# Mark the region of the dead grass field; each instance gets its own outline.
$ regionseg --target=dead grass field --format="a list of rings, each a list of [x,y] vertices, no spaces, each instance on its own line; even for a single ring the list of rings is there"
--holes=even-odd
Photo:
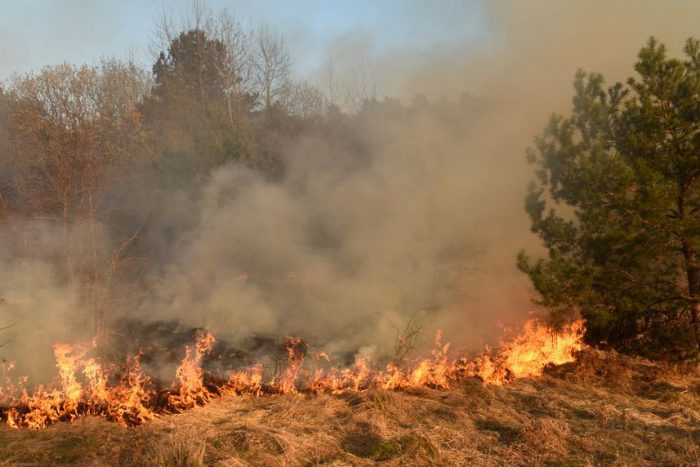
[[[0,427],[0,465],[248,465],[397,465],[539,465],[562,466],[589,465],[700,465],[700,370],[698,366],[670,367],[597,351],[585,351],[576,363],[549,370],[542,378],[521,380],[504,387],[485,386],[475,378],[456,383],[449,391],[420,390],[315,396],[223,397],[182,414],[164,416],[141,427],[125,428],[92,416],[37,431]]]

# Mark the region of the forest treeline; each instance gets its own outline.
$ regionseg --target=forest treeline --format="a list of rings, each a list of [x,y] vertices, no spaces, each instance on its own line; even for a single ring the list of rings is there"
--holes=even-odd
[[[379,97],[371,75],[360,71],[350,85],[341,86],[330,68],[325,89],[295,80],[292,59],[281,36],[269,27],[243,28],[227,14],[195,18],[187,27],[174,28],[165,20],[159,26],[160,40],[150,71],[129,62],[108,58],[95,65],[60,64],[10,78],[0,88],[0,215],[5,249],[20,258],[40,255],[55,266],[62,285],[71,290],[84,314],[78,321],[90,334],[105,332],[113,309],[130,304],[148,292],[140,281],[147,269],[167,263],[167,255],[198,213],[177,216],[182,200],[199,189],[215,167],[235,164],[272,183],[284,179],[291,145],[307,139],[321,142],[345,158],[323,162],[345,167],[348,174],[371,163],[376,142],[368,126],[423,114],[459,135],[482,109],[480,101],[466,95],[457,100],[432,102],[417,96],[410,105]],[[586,320],[588,342],[661,359],[695,358],[700,348],[700,48],[696,40],[688,40],[685,60],[669,58],[664,47],[652,39],[640,53],[635,78],[605,88],[602,75],[579,73],[575,81],[574,109],[570,116],[554,116],[528,156],[538,168],[525,203],[534,232],[540,237],[549,255],[535,261],[522,251],[517,264],[529,277],[554,322],[580,315]],[[317,243],[327,249],[333,242],[322,234]],[[351,261],[342,268],[357,267]]]
[[[474,111],[475,100],[467,96],[459,100],[430,102],[420,95],[407,105],[391,99],[379,99],[376,84],[369,73],[362,70],[343,83],[329,67],[325,90],[294,78],[293,62],[281,36],[267,25],[246,30],[227,14],[193,17],[186,26],[175,28],[165,20],[157,26],[161,40],[150,71],[129,62],[106,58],[96,65],[62,64],[11,77],[0,89],[0,219],[5,226],[3,259],[7,262],[35,257],[50,263],[58,282],[76,296],[76,322],[89,333],[103,333],[108,328],[112,310],[132,306],[149,293],[141,279],[147,270],[166,264],[180,236],[197,221],[197,212],[187,212],[183,201],[201,190],[205,181],[216,167],[234,165],[272,183],[284,179],[289,147],[306,138],[322,141],[332,154],[342,154],[345,159],[328,162],[351,170],[371,163],[371,122],[431,114],[458,133],[465,114]],[[28,320],[26,316],[8,319]]]

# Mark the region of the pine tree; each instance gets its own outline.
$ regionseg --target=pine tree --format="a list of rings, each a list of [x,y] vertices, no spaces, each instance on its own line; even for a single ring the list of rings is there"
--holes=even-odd
[[[163,157],[163,163],[168,169],[185,174],[206,174],[211,168],[230,160],[247,160],[253,152],[251,131],[247,118],[251,97],[246,95],[234,96],[240,107],[235,113],[231,106],[230,93],[234,92],[229,85],[233,71],[233,62],[224,43],[217,39],[209,38],[203,30],[195,29],[182,33],[171,41],[167,51],[162,51],[153,67],[154,83],[152,95],[144,105],[143,112],[150,127],[156,149]]]
[[[537,169],[526,200],[526,209],[532,219],[532,229],[541,239],[548,252],[548,257],[533,261],[524,251],[519,254],[518,265],[528,275],[541,297],[541,303],[550,309],[554,320],[561,320],[573,312],[579,312],[587,322],[587,337],[591,343],[605,342],[620,350],[656,358],[679,359],[698,355],[700,348],[700,174],[700,42],[691,38],[686,43],[684,60],[667,57],[665,46],[651,38],[639,54],[635,69],[638,76],[606,88],[601,74],[576,73],[573,112],[569,117],[554,116],[527,156]]]

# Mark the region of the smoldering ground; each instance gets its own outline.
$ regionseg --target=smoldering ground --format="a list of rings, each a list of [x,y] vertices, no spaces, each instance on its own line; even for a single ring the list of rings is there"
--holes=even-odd
[[[496,2],[483,5],[488,27],[485,35],[420,50],[392,50],[390,55],[377,54],[366,31],[345,34],[327,46],[330,54],[343,51],[333,62],[354,69],[361,63],[373,69],[385,95],[401,97],[403,103],[370,104],[356,114],[314,126],[283,142],[284,175],[272,181],[239,164],[229,163],[213,170],[187,190],[166,188],[143,175],[135,186],[113,188],[114,203],[129,205],[121,230],[138,231],[144,265],[139,275],[110,285],[127,297],[108,311],[115,319],[174,320],[187,328],[206,328],[228,342],[241,343],[254,335],[299,334],[322,350],[380,357],[391,353],[397,335],[414,315],[423,329],[422,345],[428,345],[436,328],[443,328],[449,341],[474,350],[497,337],[500,325],[524,320],[534,308],[526,279],[515,269],[514,258],[518,248],[538,251],[522,206],[530,171],[523,152],[544,124],[548,113],[569,108],[572,77],[579,66],[621,80],[630,72],[634,54],[650,34],[657,36],[676,54],[685,38],[693,34],[699,7],[693,2],[656,3],[596,2],[581,4],[542,2]],[[79,334],[81,306],[56,269],[54,241],[60,234],[44,226],[43,240],[32,243],[30,256],[13,241],[3,244],[3,321],[16,324],[5,332],[12,340],[1,353],[40,372],[51,368],[51,342],[91,337]],[[100,240],[107,246],[118,242],[106,227]],[[314,78],[323,86],[324,65],[320,64]],[[423,92],[429,102],[411,96]],[[17,229],[5,232],[16,240]],[[129,339],[128,335],[118,334],[111,339]],[[131,292],[136,281],[139,293]]]

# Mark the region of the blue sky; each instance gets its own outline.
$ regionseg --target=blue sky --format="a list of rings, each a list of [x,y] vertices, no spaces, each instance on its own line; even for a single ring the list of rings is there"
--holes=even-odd
[[[381,56],[396,50],[427,51],[437,46],[460,42],[479,36],[485,29],[485,17],[480,3],[475,1],[445,0],[434,2],[407,0],[344,1],[318,0],[276,1],[210,0],[203,3],[214,9],[225,7],[244,23],[256,24],[265,20],[283,34],[294,57],[297,69],[302,76],[327,59],[329,44],[343,40],[345,36],[361,37],[360,46],[368,56]],[[13,71],[24,72],[38,69],[43,65],[63,62],[92,63],[104,56],[127,57],[130,53],[145,66],[150,65],[149,45],[152,39],[156,20],[165,9],[177,17],[191,6],[190,0],[0,0],[0,79],[6,79]]]

